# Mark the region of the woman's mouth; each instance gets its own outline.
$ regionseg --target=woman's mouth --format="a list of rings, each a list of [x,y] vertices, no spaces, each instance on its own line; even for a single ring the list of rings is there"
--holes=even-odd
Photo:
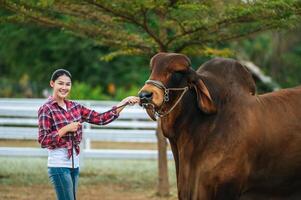
[[[65,95],[68,94],[68,91],[59,91],[61,95]]]

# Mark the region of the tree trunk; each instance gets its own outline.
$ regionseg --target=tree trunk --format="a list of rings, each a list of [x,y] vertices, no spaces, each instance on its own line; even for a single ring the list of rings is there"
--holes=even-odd
[[[163,134],[161,126],[161,120],[159,117],[158,121],[158,125],[156,133],[158,141],[158,187],[157,192],[159,196],[168,196],[169,194],[169,188],[168,169],[167,149],[167,143],[166,139]]]

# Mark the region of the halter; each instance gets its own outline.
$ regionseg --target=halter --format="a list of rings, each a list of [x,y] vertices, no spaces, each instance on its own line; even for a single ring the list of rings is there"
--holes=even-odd
[[[161,106],[161,108],[163,104],[169,101],[169,91],[182,91],[182,92],[180,96],[172,107],[166,112],[161,111],[162,107],[159,111],[156,111],[155,109],[155,105],[151,103],[143,103],[142,106],[144,107],[151,106],[153,111],[157,117],[163,117],[170,113],[177,105],[183,97],[185,93],[186,93],[189,88],[188,86],[181,88],[166,88],[162,82],[155,80],[148,80],[144,83],[146,84],[150,84],[164,91],[164,94],[163,103]]]

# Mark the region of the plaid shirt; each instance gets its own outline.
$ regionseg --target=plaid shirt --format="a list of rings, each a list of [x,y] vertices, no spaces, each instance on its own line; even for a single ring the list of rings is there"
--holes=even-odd
[[[104,125],[109,123],[118,118],[117,108],[113,107],[110,111],[101,114],[93,110],[91,110],[73,101],[65,100],[67,110],[60,107],[54,99],[51,96],[46,103],[39,108],[38,115],[38,129],[39,127],[38,141],[41,145],[42,148],[52,149],[66,147],[68,150],[69,159],[72,153],[72,136],[73,138],[73,145],[75,148],[77,154],[79,154],[79,144],[82,139],[82,127],[78,128],[78,130],[74,133],[67,133],[64,137],[59,137],[58,130],[72,122],[86,122],[99,125]]]

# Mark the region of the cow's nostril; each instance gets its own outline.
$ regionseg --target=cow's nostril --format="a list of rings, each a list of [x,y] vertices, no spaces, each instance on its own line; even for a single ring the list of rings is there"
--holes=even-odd
[[[152,99],[153,93],[151,92],[143,91],[139,93],[140,102],[143,103],[149,103]]]

